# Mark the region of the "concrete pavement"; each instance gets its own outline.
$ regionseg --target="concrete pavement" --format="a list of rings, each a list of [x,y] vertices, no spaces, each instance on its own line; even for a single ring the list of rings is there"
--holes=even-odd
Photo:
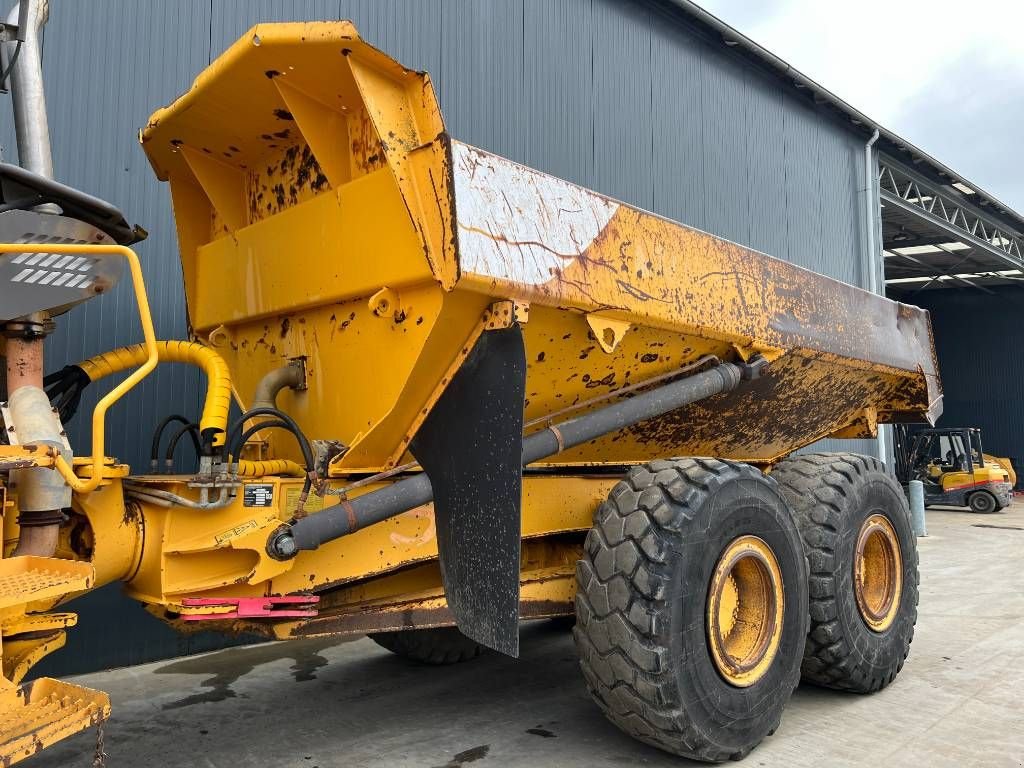
[[[594,768],[633,765],[677,767],[691,764],[630,740],[608,723],[590,701],[579,674],[570,633],[548,622],[524,626],[520,661],[492,655],[456,667],[432,668],[398,659],[365,638],[348,642],[326,639],[254,646],[79,677],[76,682],[110,692],[115,710],[105,734],[108,766],[165,766],[333,768],[462,768],[562,766]],[[796,691],[779,729],[743,762],[749,766],[971,766],[1024,766],[1024,503],[1019,502],[1005,512],[981,517],[964,511],[928,511],[929,538],[919,539],[922,575],[920,615],[910,659],[896,683],[878,695],[858,696],[802,686]],[[92,731],[69,740],[24,763],[32,768],[91,766],[95,737]]]

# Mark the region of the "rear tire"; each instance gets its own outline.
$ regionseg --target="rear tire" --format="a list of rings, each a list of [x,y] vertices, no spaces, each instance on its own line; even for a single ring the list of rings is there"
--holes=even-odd
[[[996,498],[989,492],[983,490],[972,493],[967,499],[968,505],[973,512],[980,514],[990,514],[999,511],[1000,507]]]
[[[799,666],[807,629],[806,563],[797,527],[775,482],[750,466],[709,459],[677,459],[632,468],[599,507],[577,568],[576,626],[574,635],[583,674],[594,700],[612,722],[633,737],[671,753],[710,762],[742,758],[778,727],[782,712],[799,680]],[[758,590],[746,586],[750,580],[737,565],[721,580],[722,564],[748,561],[725,559],[739,541],[758,541],[770,555],[770,585],[764,621],[732,625],[725,631],[718,620],[743,615],[747,605],[757,606]],[[723,670],[722,651],[747,626],[757,626],[752,651],[725,654],[730,661],[754,659],[749,680]],[[727,604],[715,587],[724,581],[734,590]],[[757,561],[751,557],[749,573],[757,573]]]
[[[802,668],[803,679],[821,686],[863,693],[881,690],[895,679],[908,655],[916,621],[918,598],[918,556],[907,501],[901,487],[876,458],[853,454],[827,453],[794,456],[781,461],[772,472],[796,515],[810,565],[810,630]],[[877,609],[876,616],[868,606],[870,594],[855,570],[857,563],[865,563],[867,555],[857,558],[857,551],[867,552],[871,548],[863,543],[874,535],[883,544],[887,535],[898,545],[898,566],[892,565],[893,583],[898,572],[899,589],[886,598],[884,586],[876,590]],[[886,571],[885,557],[880,557],[882,574]]]
[[[368,635],[374,642],[395,654],[421,663],[433,665],[447,665],[471,660],[480,656],[486,649],[480,644],[464,635],[455,627],[441,627],[435,628],[384,632]]]

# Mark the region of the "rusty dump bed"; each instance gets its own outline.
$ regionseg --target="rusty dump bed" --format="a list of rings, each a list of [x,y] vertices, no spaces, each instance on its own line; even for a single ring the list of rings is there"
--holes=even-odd
[[[266,372],[298,357],[306,362],[307,390],[282,393],[279,403],[311,438],[340,439],[349,449],[332,465],[332,475],[388,469],[408,459],[408,443],[477,338],[506,311],[522,323],[528,366],[525,400],[526,422],[639,382],[665,376],[708,356],[734,360],[759,354],[771,361],[761,380],[567,451],[557,457],[557,463],[624,463],[671,455],[712,455],[766,464],[822,437],[872,436],[878,422],[934,420],[942,404],[928,314],[616,201],[448,137],[429,76],[409,70],[361,40],[350,22],[257,25],[214,62],[176,102],[154,114],[140,138],[158,176],[171,184],[191,325],[196,337],[227,359],[238,394],[245,399]],[[293,456],[286,436],[272,438],[274,455]]]

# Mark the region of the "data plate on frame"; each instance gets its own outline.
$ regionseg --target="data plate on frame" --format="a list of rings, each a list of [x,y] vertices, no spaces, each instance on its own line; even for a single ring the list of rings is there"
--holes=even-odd
[[[274,486],[269,484],[249,484],[244,486],[243,497],[243,505],[246,507],[268,507],[273,505]]]

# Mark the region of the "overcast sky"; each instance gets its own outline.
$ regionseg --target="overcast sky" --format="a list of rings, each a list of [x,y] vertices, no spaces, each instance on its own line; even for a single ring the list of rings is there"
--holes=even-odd
[[[862,0],[851,2],[829,0],[696,0],[700,5],[878,122],[914,144],[1024,215],[1024,40],[1024,3],[1017,0]]]

